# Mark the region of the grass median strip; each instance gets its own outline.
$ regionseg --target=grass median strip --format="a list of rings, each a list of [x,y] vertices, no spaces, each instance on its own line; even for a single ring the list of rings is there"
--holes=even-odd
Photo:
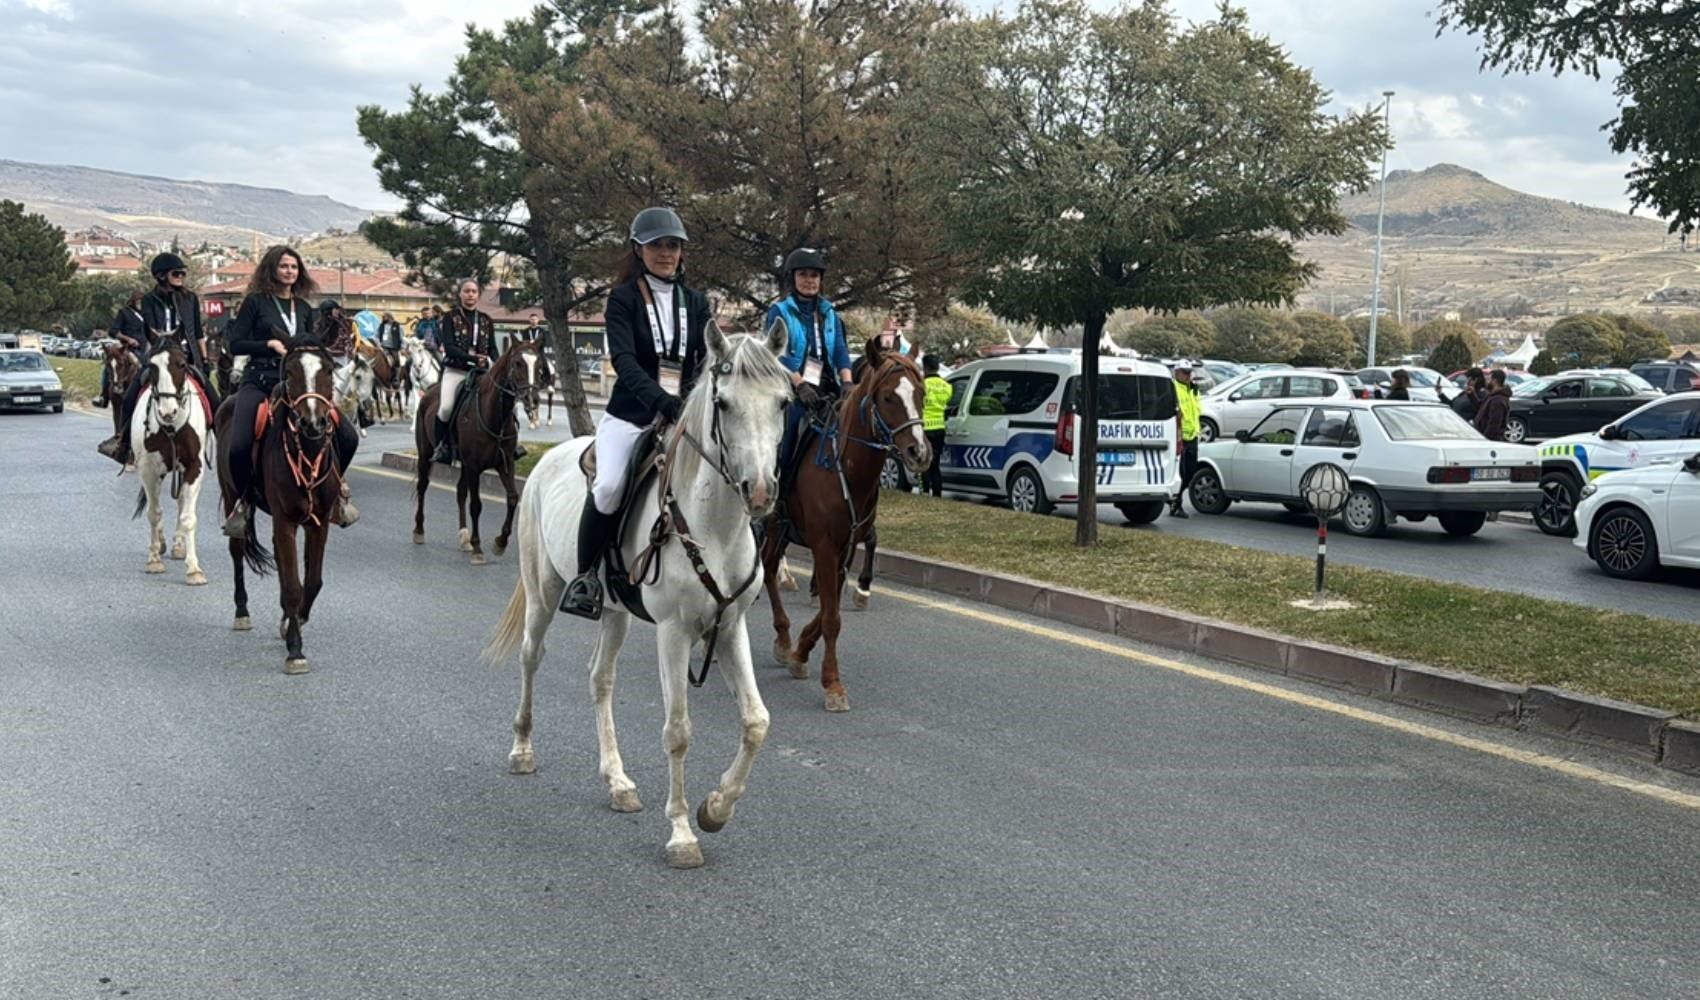
[[[57,371],[68,401],[87,401],[99,395],[102,362],[94,360],[52,357],[51,364]]]
[[[1358,604],[1354,610],[1319,613],[1292,608],[1286,602],[1311,595],[1315,561],[1149,531],[1104,530],[1099,548],[1083,551],[1073,546],[1074,524],[1065,519],[1018,514],[1001,508],[887,492],[880,504],[879,530],[881,546],[1295,636],[1518,683],[1560,686],[1700,717],[1700,626],[1422,579],[1384,571],[1341,565],[1329,566],[1329,592]]]

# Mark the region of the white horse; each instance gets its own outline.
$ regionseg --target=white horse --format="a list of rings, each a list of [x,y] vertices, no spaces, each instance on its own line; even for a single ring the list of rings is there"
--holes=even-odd
[[[442,369],[440,361],[425,345],[422,339],[408,336],[404,341],[403,352],[414,396],[412,400],[404,400],[404,404],[410,411],[416,409],[417,398],[440,380]]]
[[[745,621],[746,612],[760,587],[758,557],[749,521],[772,508],[777,487],[774,465],[790,393],[789,378],[776,359],[786,340],[777,324],[766,342],[754,335],[726,336],[710,324],[704,369],[687,401],[679,426],[666,431],[668,490],[677,512],[655,555],[654,582],[642,585],[641,600],[655,618],[665,721],[663,736],[670,763],[668,864],[693,868],[703,862],[685,798],[684,761],[691,734],[686,699],[693,647],[701,640],[739,703],[743,734],[736,757],[696,812],[698,825],[706,832],[719,831],[731,817],[768,728],[769,716],[756,684]],[[545,653],[543,638],[577,562],[577,524],[590,490],[579,460],[593,439],[579,438],[548,451],[529,478],[521,499],[518,520],[519,582],[484,657],[501,663],[519,647],[523,670],[509,766],[514,774],[535,770],[532,730],[533,678]],[[609,592],[590,666],[597,721],[600,767],[616,812],[642,809],[617,747],[612,709],[617,657],[632,617]],[[626,565],[636,568],[664,504],[658,487],[642,491],[618,541]],[[706,572],[725,601],[717,600],[700,575]]]
[[[344,417],[354,421],[361,437],[367,437],[367,431],[359,422],[359,415],[372,405],[375,392],[375,378],[370,363],[357,355],[354,361],[343,364],[336,369],[333,378],[333,390],[334,404]]]
[[[188,361],[178,346],[172,346],[156,352],[144,361],[144,375],[149,381],[130,421],[131,450],[142,485],[137,498],[136,516],[146,507],[150,528],[146,573],[165,573],[161,489],[169,476],[171,497],[177,501],[178,517],[170,554],[172,559],[185,560],[187,585],[204,585],[207,581],[199,563],[195,538],[197,501],[202,482],[203,456],[212,453],[212,436],[204,407],[188,374]]]

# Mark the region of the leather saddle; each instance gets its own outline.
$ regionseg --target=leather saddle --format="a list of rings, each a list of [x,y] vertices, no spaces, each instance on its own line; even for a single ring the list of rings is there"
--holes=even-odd
[[[603,562],[603,570],[607,593],[624,608],[644,621],[653,623],[654,619],[644,606],[641,594],[641,581],[633,581],[622,550],[632,512],[636,509],[643,494],[652,487],[658,474],[662,451],[657,427],[649,426],[637,439],[628,461],[623,490],[610,532],[610,540]],[[581,455],[579,466],[586,479],[586,503],[590,503],[589,489],[594,482],[597,465],[595,446],[593,442]]]
[[[452,405],[448,425],[448,442],[451,459],[459,461],[458,431],[459,421],[465,408],[476,401],[478,383],[486,373],[476,367],[469,370],[460,385]]]

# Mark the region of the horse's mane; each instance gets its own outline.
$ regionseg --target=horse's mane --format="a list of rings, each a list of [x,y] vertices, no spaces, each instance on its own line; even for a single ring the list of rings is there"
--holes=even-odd
[[[867,363],[860,378],[856,380],[851,391],[845,394],[840,406],[839,418],[842,423],[854,418],[864,399],[868,397],[876,381],[875,376],[886,368],[887,362],[894,362],[919,378],[924,382],[924,377],[918,364],[909,356],[894,349],[880,354],[877,362]]]
[[[733,334],[725,336],[729,346],[725,356],[717,359],[711,354],[705,357],[702,370],[685,402],[680,424],[689,429],[707,446],[708,428],[712,420],[713,394],[708,388],[715,376],[709,367],[716,364],[730,367],[719,378],[735,383],[744,380],[774,379],[788,382],[788,374],[775,355],[767,348],[763,337],[752,334]],[[676,482],[689,482],[696,478],[702,458],[693,448],[681,447],[678,451],[673,476]]]

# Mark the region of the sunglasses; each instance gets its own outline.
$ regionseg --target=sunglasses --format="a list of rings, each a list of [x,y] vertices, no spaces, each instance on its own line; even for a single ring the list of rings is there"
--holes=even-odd
[[[176,269],[169,272],[169,277],[187,277],[187,271],[183,269]]]

